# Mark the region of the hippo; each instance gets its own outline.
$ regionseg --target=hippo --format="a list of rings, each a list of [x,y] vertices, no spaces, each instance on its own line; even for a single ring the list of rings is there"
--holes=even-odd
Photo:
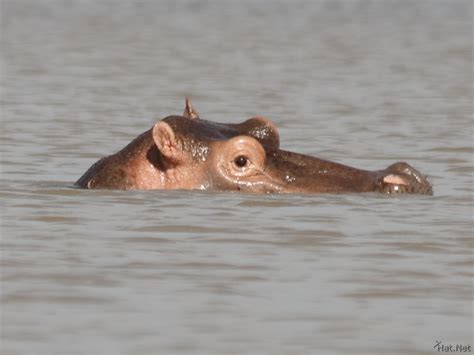
[[[238,191],[260,193],[296,193],[305,194],[379,192],[391,194],[414,193],[432,195],[432,186],[425,176],[405,162],[398,162],[382,170],[370,171],[355,168],[338,163],[280,149],[280,138],[276,126],[269,120],[260,116],[253,117],[239,124],[218,123],[201,119],[192,105],[190,98],[186,98],[185,109],[182,115],[171,115],[160,120],[150,129],[140,135],[120,151],[97,161],[74,183],[78,187],[92,189],[189,189],[220,191]]]

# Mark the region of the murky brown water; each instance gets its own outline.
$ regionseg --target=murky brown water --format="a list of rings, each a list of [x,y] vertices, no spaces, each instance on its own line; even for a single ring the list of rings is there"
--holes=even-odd
[[[473,150],[472,3],[468,1],[310,1],[306,2],[236,1],[119,1],[2,0],[1,5],[2,94],[1,165],[1,354],[431,354],[436,340],[448,344],[473,345]],[[98,158],[116,151],[153,124],[155,119],[182,112],[185,94],[191,94],[202,118],[234,123],[257,113],[269,117],[281,128],[282,147],[368,169],[382,168],[403,159],[429,175],[436,195],[388,197],[383,195],[278,196],[191,192],[83,191],[69,187]]]

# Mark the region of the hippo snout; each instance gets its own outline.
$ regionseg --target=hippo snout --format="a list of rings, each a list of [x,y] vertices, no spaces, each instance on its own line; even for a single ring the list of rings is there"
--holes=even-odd
[[[427,179],[427,178],[414,168],[405,162],[398,162],[381,171],[378,180],[379,191],[387,193],[412,193],[432,195],[433,191],[431,183]]]

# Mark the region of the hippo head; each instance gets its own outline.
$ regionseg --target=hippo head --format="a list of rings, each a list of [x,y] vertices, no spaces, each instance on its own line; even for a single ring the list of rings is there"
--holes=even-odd
[[[220,127],[213,123],[200,120],[185,120],[178,116],[170,116],[157,123],[153,129],[153,139],[163,158],[164,169],[178,169],[182,166],[181,175],[186,176],[187,182],[193,181],[194,188],[210,190],[229,190],[255,192],[306,193],[339,192],[360,192],[377,191],[389,193],[431,193],[431,186],[424,176],[406,163],[397,163],[384,170],[375,172],[357,169],[328,161],[279,149],[278,132],[271,122],[263,118],[253,118],[241,125],[238,134],[224,126]]]
[[[75,183],[81,187],[102,188],[181,189],[194,189],[224,191],[242,191],[262,193],[314,193],[365,192],[374,191],[388,193],[415,193],[432,194],[431,185],[424,176],[406,163],[396,163],[384,170],[368,171],[305,155],[281,150],[278,131],[273,123],[262,117],[255,117],[238,124],[217,123],[200,119],[196,111],[188,99],[183,116],[169,116],[156,123],[151,130],[141,135],[121,151],[99,161]]]

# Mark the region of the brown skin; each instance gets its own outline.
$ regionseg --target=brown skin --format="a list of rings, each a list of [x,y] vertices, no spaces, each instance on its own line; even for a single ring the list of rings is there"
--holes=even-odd
[[[139,136],[122,150],[95,163],[75,184],[80,187],[98,189],[195,189],[224,191],[228,190],[264,193],[326,193],[359,192],[411,193],[432,194],[432,187],[425,177],[406,163],[396,163],[386,169],[378,171],[367,171],[320,159],[279,149],[279,136],[276,127],[269,121],[262,117],[252,118],[241,124],[224,124],[201,120],[188,98],[183,116],[169,116],[155,124],[153,128]]]

